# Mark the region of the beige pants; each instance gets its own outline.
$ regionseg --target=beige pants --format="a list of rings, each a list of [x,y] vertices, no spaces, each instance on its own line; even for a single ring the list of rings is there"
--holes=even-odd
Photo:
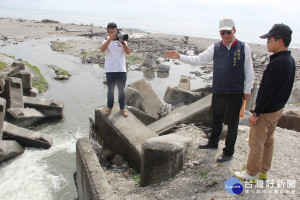
[[[250,132],[249,140],[249,144],[250,150],[247,163],[247,168],[246,172],[251,176],[256,176],[259,172],[266,173],[270,169],[272,160],[274,145],[274,132],[278,121],[282,115],[283,109],[280,110],[273,113],[261,114],[256,124],[257,125],[251,125]]]

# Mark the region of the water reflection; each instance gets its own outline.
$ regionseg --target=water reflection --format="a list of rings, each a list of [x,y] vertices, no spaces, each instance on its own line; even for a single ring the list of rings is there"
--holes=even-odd
[[[168,78],[169,77],[169,73],[167,72],[157,72],[157,77],[162,78]]]
[[[145,78],[148,80],[153,80],[155,77],[155,71],[153,70],[143,70],[144,79]]]

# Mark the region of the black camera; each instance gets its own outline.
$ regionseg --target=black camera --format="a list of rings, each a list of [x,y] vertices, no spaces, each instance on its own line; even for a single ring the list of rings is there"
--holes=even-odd
[[[124,34],[120,33],[121,32],[119,31],[123,29],[117,29],[117,38],[114,40],[118,40],[122,42],[123,41],[128,41],[129,37],[128,34]]]

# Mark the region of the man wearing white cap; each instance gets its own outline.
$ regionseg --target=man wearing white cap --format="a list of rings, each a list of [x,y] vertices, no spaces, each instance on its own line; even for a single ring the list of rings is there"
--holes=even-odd
[[[234,148],[236,140],[239,120],[239,112],[241,108],[243,99],[249,99],[254,80],[254,75],[250,49],[248,45],[236,39],[235,38],[236,29],[232,19],[222,19],[219,23],[219,31],[222,41],[219,42],[212,45],[206,50],[197,56],[189,56],[181,55],[174,50],[165,52],[165,55],[173,59],[178,59],[183,62],[194,65],[202,65],[207,64],[213,61],[213,81],[212,85],[213,89],[212,104],[213,121],[212,126],[212,133],[206,145],[199,145],[199,149],[217,149],[221,132],[222,132],[223,119],[225,119],[228,126],[228,130],[225,143],[225,147],[222,154],[218,157],[217,162],[222,162],[230,160],[234,153]]]

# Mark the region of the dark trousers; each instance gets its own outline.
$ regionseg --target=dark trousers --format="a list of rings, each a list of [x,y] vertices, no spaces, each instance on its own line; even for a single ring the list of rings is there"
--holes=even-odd
[[[125,91],[124,91],[126,83],[127,77],[127,76],[126,72],[107,72],[106,75],[108,90],[107,95],[107,107],[109,108],[113,108],[114,100],[114,90],[116,85],[117,85],[118,91],[118,99],[120,107],[120,109],[124,109],[125,107]]]
[[[215,146],[218,146],[219,139],[222,131],[223,126],[223,122],[228,125],[228,130],[226,138],[225,145],[223,152],[226,155],[230,156],[234,154],[234,147],[236,142],[239,120],[239,114],[241,107],[243,98],[243,94],[213,94],[212,99],[212,112],[213,114],[212,133],[208,143]]]

